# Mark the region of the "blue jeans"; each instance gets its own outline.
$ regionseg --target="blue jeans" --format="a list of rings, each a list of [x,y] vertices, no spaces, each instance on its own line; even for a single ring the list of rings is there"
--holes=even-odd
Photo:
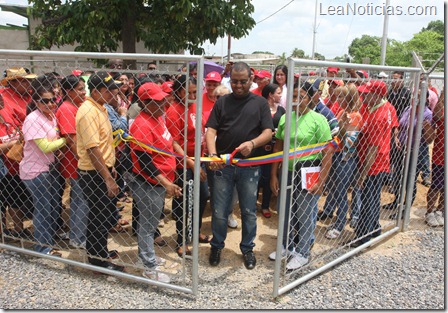
[[[349,187],[352,184],[357,165],[357,160],[352,157],[345,161],[343,159],[343,153],[339,152],[334,154],[329,178],[327,182],[328,194],[323,210],[326,215],[332,215],[336,208],[338,206],[337,219],[334,228],[340,231],[344,228],[347,220],[347,213],[349,208],[347,195]]]
[[[351,219],[359,219],[359,216],[361,208],[362,203],[361,202],[361,191],[358,187],[352,186],[352,198],[350,207],[351,211],[350,215]]]
[[[293,184],[293,192],[291,189],[287,189],[286,196],[286,207],[280,209],[285,209],[285,214],[283,238],[283,246],[287,248],[290,252],[294,250],[301,255],[307,259],[310,255],[311,246],[314,240],[314,231],[316,226],[318,207],[317,203],[321,195],[315,195],[311,194],[306,190],[302,190],[300,184]],[[288,171],[287,186],[291,185],[293,176],[293,171]],[[300,177],[301,173],[298,170],[294,175]]]
[[[379,222],[380,216],[380,212],[381,190],[386,173],[378,173],[380,174],[368,176],[365,180],[363,188],[361,190],[361,199],[362,205],[361,207],[358,225],[356,228],[356,237],[359,238],[363,237],[360,242],[366,242],[381,231],[381,226]]]
[[[51,170],[53,171],[40,173],[36,178],[29,180],[23,180],[31,195],[32,195],[34,207],[33,221],[34,231],[34,237],[38,244],[34,248],[37,252],[46,253],[52,250],[52,246],[55,244],[54,238],[57,228],[57,220],[59,216],[59,213],[57,209],[58,204],[56,198],[54,196],[57,192],[57,185],[56,180],[58,175],[57,171]]]
[[[211,242],[212,248],[222,249],[226,245],[224,244],[227,234],[227,223],[228,217],[232,210],[231,204],[234,188],[236,186],[241,211],[242,223],[242,240],[240,244],[240,249],[243,254],[253,250],[255,245],[254,241],[257,227],[256,218],[257,187],[259,178],[260,167],[247,167],[227,166],[222,169],[215,171],[213,177],[213,190],[212,194],[214,206],[212,212],[212,226],[213,238]]]
[[[70,217],[69,221],[70,225],[70,229],[69,238],[75,242],[79,244],[85,243],[86,239],[86,234],[88,214],[89,211],[87,203],[84,198],[80,184],[78,179],[70,178],[70,187],[71,185],[70,194]]]
[[[417,177],[420,171],[422,171],[421,172],[422,179],[429,179],[431,174],[430,167],[429,151],[429,147],[427,143],[421,141],[419,149],[418,164],[417,173],[416,171]]]
[[[130,188],[132,192],[134,200],[138,207],[139,211],[138,226],[137,230],[138,236],[138,253],[139,257],[145,266],[149,268],[153,268],[157,265],[154,247],[154,234],[157,228],[164,205],[166,190],[161,186],[155,186],[140,178],[135,178],[130,184]]]

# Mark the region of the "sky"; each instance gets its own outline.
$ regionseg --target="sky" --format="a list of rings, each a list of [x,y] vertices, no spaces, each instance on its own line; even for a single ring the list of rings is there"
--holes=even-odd
[[[348,53],[348,47],[355,38],[360,38],[363,34],[382,37],[384,20],[383,9],[386,5],[386,0],[354,0],[346,1],[338,0],[252,0],[255,10],[252,16],[257,24],[249,33],[249,35],[238,40],[232,38],[231,53],[251,54],[255,51],[268,51],[280,56],[284,51],[288,57],[294,48],[303,49],[307,55],[311,55],[313,38],[314,20],[316,16],[316,24],[315,51],[323,55],[328,59]],[[409,40],[432,20],[444,20],[444,0],[389,0],[389,11],[395,14],[389,16],[388,38],[403,41]],[[219,56],[227,54],[227,38],[218,39],[216,46],[206,42],[203,47],[207,55],[214,55]],[[16,25],[27,24],[26,19],[8,12],[0,12],[0,24],[4,25],[8,23]],[[0,4],[14,4],[27,5],[27,0],[0,0]],[[422,12],[424,6],[436,6],[432,9],[428,8],[426,14],[413,14]],[[315,14],[316,1],[317,1],[317,14]],[[270,17],[275,11],[279,11]]]

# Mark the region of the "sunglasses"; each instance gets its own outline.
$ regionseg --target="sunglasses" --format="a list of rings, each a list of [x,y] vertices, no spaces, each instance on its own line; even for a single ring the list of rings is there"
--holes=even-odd
[[[50,102],[55,103],[57,102],[57,98],[53,97],[54,98],[41,98],[39,101],[45,104],[49,104]]]

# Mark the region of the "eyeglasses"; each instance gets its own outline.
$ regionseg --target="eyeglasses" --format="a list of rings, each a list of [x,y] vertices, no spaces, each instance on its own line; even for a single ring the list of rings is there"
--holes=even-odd
[[[232,79],[231,78],[230,83],[234,85],[238,85],[239,82],[242,85],[244,85],[248,83],[250,81],[248,80],[238,80]]]
[[[53,97],[54,98],[41,98],[39,101],[45,104],[49,104],[50,102],[55,103],[57,102],[57,98]]]

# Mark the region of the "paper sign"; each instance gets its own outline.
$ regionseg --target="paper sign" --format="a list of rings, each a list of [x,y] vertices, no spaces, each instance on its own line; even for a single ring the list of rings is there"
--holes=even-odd
[[[317,166],[318,167],[303,167],[302,166],[301,171],[302,189],[310,190],[318,181],[321,167]]]

